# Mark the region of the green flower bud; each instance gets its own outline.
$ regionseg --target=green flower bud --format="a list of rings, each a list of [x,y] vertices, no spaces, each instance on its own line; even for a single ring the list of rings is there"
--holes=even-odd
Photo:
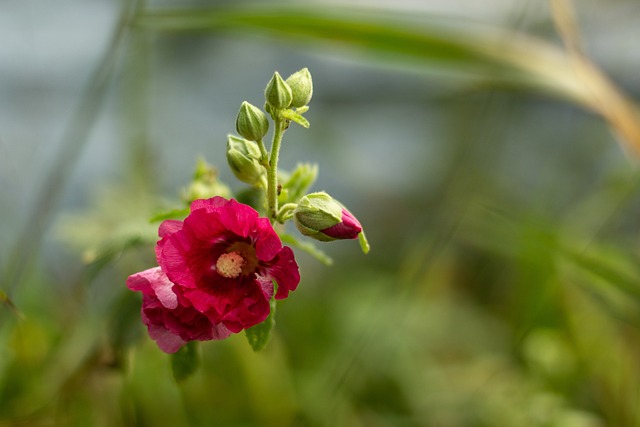
[[[331,241],[341,239],[356,239],[363,229],[357,219],[343,206],[325,192],[310,193],[301,198],[294,212],[294,221],[298,229],[302,234],[321,241]]]
[[[227,143],[227,160],[232,171],[239,180],[252,185],[258,185],[263,181],[263,176],[266,172],[265,168],[260,162],[261,154],[259,146],[255,142],[229,135]]]
[[[236,129],[241,136],[252,141],[259,141],[267,134],[269,127],[269,122],[266,115],[258,108],[245,101],[241,106],[236,119]]]
[[[272,107],[276,109],[285,109],[289,107],[293,97],[291,88],[288,85],[282,78],[278,72],[276,71],[267,85],[265,89],[265,98],[267,103]]]
[[[292,90],[292,99],[291,106],[297,108],[303,107],[309,103],[312,97],[313,89],[311,74],[307,68],[303,68],[290,76],[286,80],[286,82]]]
[[[230,198],[232,194],[228,186],[218,180],[218,171],[201,157],[197,162],[192,181],[189,186],[183,189],[182,193],[182,197],[185,202],[189,204],[196,199],[208,199],[215,196],[220,196],[226,198]]]

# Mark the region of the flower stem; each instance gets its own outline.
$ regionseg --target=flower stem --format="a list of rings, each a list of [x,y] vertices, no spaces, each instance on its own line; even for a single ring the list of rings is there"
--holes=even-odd
[[[275,117],[275,128],[269,162],[269,166],[267,169],[268,190],[267,191],[267,201],[269,216],[273,224],[276,221],[278,209],[277,178],[277,166],[279,157],[279,153],[283,135],[285,130],[286,121],[278,116]]]
[[[297,204],[293,203],[286,203],[281,207],[280,207],[277,213],[277,215],[276,220],[281,223],[285,223],[285,222],[293,217]]]
[[[263,166],[268,167],[268,160],[269,156],[267,152],[264,144],[262,139],[259,139],[257,142],[261,153],[261,157],[260,162]]]

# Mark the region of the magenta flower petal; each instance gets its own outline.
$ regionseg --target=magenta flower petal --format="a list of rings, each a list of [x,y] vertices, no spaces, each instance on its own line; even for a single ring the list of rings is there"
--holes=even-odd
[[[268,316],[270,309],[269,302],[273,294],[272,279],[279,284],[278,299],[285,298],[289,292],[295,289],[300,279],[293,253],[289,248],[283,248],[281,241],[266,218],[261,218],[255,210],[249,206],[217,197],[212,199],[192,202],[191,211],[181,227],[171,225],[177,231],[163,235],[157,246],[158,263],[169,279],[181,289],[181,294],[195,309],[208,317],[213,324],[221,323],[234,333],[261,322]]]
[[[339,223],[319,231],[323,232],[321,233],[336,239],[354,239],[358,238],[358,234],[362,231],[362,227],[358,220],[347,210],[343,208],[342,213],[342,221]]]
[[[237,332],[257,324],[265,320],[270,310],[269,299],[274,290],[271,285],[271,294],[267,294],[257,281],[246,279],[240,281],[233,279],[219,278],[208,290],[190,289],[185,290],[185,297],[192,302],[197,310],[205,314],[214,322],[224,324],[233,332]]]
[[[191,206],[191,213],[182,221],[169,220],[162,223],[159,230],[160,239],[156,246],[156,255],[159,266],[130,276],[127,282],[129,288],[143,293],[143,320],[149,330],[150,335],[165,352],[174,352],[187,341],[221,339],[262,322],[269,316],[270,301],[274,294],[273,280],[278,284],[277,299],[286,298],[298,285],[300,277],[292,249],[283,246],[268,219],[259,217],[258,212],[246,205],[219,197],[206,200],[195,200]]]
[[[230,200],[227,205],[226,205],[220,209],[220,220],[228,230],[241,237],[247,237],[252,229],[258,218],[258,212],[249,206],[241,204],[234,200]]]
[[[174,220],[164,220],[160,225],[158,233],[161,238],[168,234],[172,234],[181,229],[183,224],[182,221]]]
[[[172,291],[173,284],[158,266],[130,276],[127,280],[127,285],[131,290],[140,291],[144,294],[154,294],[165,308],[174,309],[178,306],[178,302],[177,295]]]
[[[290,291],[294,291],[297,287],[300,280],[299,269],[294,257],[293,251],[288,247],[284,247],[272,264],[266,267],[267,277],[276,281],[278,285],[277,292],[275,296],[276,299],[283,299],[287,297]]]
[[[227,204],[228,200],[222,197],[217,196],[209,199],[200,199],[193,201],[190,207],[191,212],[200,209],[204,209],[209,212],[218,210],[221,207]]]
[[[154,340],[160,349],[167,353],[176,353],[186,342],[180,336],[173,333],[168,330],[163,326],[150,323],[143,311],[142,317],[143,321],[148,327],[149,336]]]
[[[163,351],[171,353],[176,351],[185,343],[192,340],[206,340],[227,338],[231,332],[223,325],[215,324],[206,316],[194,308],[189,301],[180,296],[181,288],[172,283],[158,266],[130,276],[127,280],[127,286],[131,289],[143,292],[142,317],[143,323],[147,326],[150,337],[156,341],[158,345]]]
[[[266,262],[270,261],[279,253],[282,248],[282,244],[279,237],[273,229],[268,219],[266,218],[258,218],[256,222],[255,232],[252,236],[255,240],[256,255],[260,261],[264,261]]]

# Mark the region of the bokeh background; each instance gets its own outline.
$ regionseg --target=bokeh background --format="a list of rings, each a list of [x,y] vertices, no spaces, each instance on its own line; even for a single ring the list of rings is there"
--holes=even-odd
[[[460,426],[620,427],[640,425],[640,271],[638,264],[640,181],[633,129],[617,94],[625,94],[624,106],[640,96],[640,4],[634,0],[592,0],[576,2],[573,15],[567,1],[448,0],[271,2],[161,1],[0,0],[0,391],[0,426]],[[225,143],[242,100],[262,106],[262,90],[276,69],[284,76],[308,66],[315,80],[309,130],[293,126],[285,136],[280,167],[292,169],[299,160],[321,165],[316,190],[325,190],[347,205],[365,227],[373,250],[365,257],[354,241],[320,245],[335,261],[331,268],[298,250],[302,281],[298,290],[278,306],[276,331],[266,349],[254,354],[242,335],[201,345],[201,369],[180,384],[174,382],[170,359],[148,337],[139,319],[140,298],[123,285],[128,275],[154,265],[152,213],[176,205],[199,156],[204,156],[235,191],[242,188],[226,168]],[[585,77],[570,59],[586,55],[617,86],[616,90]]]

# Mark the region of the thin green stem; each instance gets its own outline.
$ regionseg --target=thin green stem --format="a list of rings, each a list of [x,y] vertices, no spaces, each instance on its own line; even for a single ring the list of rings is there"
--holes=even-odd
[[[267,169],[268,175],[267,177],[268,181],[267,200],[269,216],[273,224],[276,220],[278,210],[277,177],[277,168],[281,143],[285,128],[285,121],[278,116],[275,119],[275,128],[271,150],[269,164]]]
[[[268,161],[269,155],[265,147],[264,143],[262,139],[260,139],[257,141],[261,154],[261,164],[262,164],[266,167],[268,167]]]
[[[277,213],[277,217],[276,220],[281,223],[283,223],[292,218],[294,214],[294,212],[297,206],[297,204],[293,203],[287,203],[280,207]]]

